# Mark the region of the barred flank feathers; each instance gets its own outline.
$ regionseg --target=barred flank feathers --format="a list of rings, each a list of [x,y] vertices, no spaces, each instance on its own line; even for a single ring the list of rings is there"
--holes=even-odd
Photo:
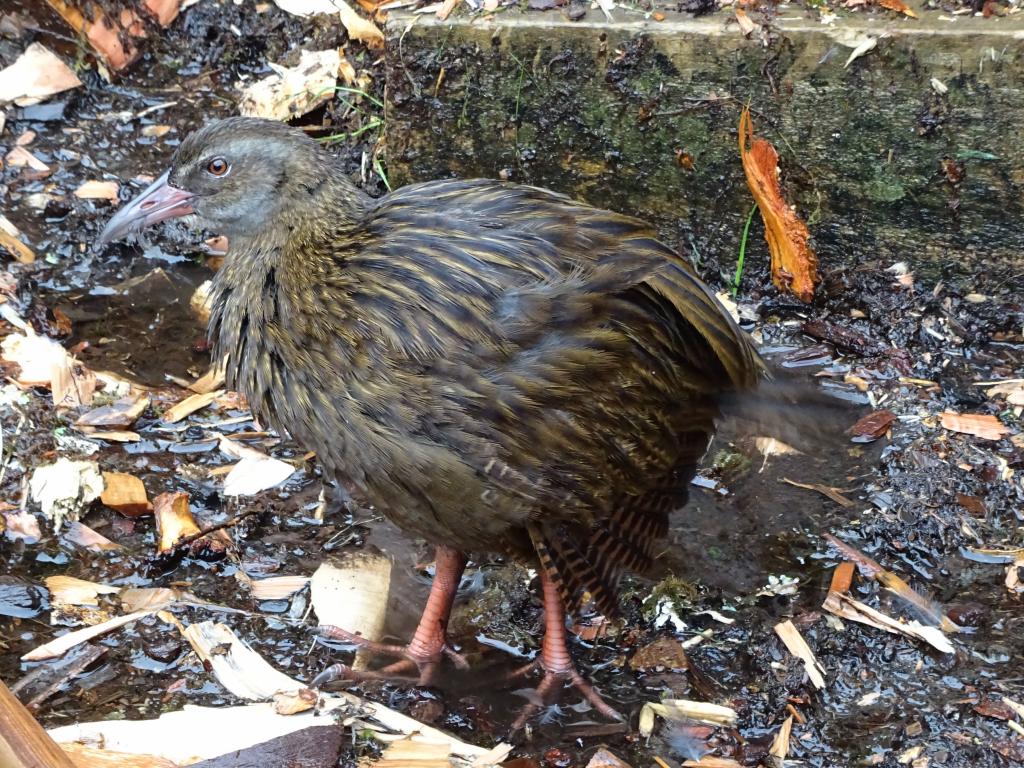
[[[660,504],[647,499],[639,500],[645,503],[617,508],[608,519],[600,522],[588,535],[577,527],[560,524],[530,524],[529,533],[542,567],[557,586],[568,609],[575,610],[590,599],[604,616],[615,616],[620,613],[616,597],[621,576],[624,571],[644,572],[652,566],[656,541],[667,533],[669,505],[667,496]]]

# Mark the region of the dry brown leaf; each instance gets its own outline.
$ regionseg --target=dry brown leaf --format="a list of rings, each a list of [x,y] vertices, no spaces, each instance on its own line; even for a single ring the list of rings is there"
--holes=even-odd
[[[208,406],[222,394],[224,390],[216,390],[208,393],[191,395],[165,411],[162,418],[165,422],[172,423],[179,421],[196,412]]]
[[[139,395],[140,396],[122,398],[108,405],[100,407],[85,413],[76,421],[76,426],[99,427],[126,427],[131,426],[150,404],[150,400],[147,396]]]
[[[444,0],[436,12],[437,19],[446,20],[458,5],[461,0]]]
[[[870,413],[862,417],[846,431],[858,442],[869,442],[884,436],[897,418],[894,413],[886,409],[882,409]]]
[[[844,561],[837,566],[833,574],[829,589],[829,592],[848,593],[852,585],[853,576],[855,571],[855,567],[853,563],[848,561]]]
[[[82,184],[74,191],[74,195],[80,199],[105,199],[115,205],[119,203],[119,184],[115,181],[88,180]]]
[[[898,12],[912,18],[917,18],[917,14],[905,3],[901,0],[878,0],[878,4],[884,8]]]
[[[280,715],[291,715],[311,709],[316,705],[318,698],[318,693],[306,688],[293,691],[282,691],[273,695],[273,707],[275,712]]]
[[[80,86],[81,82],[72,70],[56,55],[40,43],[32,43],[11,65],[0,71],[0,103],[14,102],[19,106],[26,106],[38,103],[49,96]]]
[[[152,505],[149,501],[145,487],[140,479],[130,474],[111,472],[103,472],[105,486],[100,498],[103,504],[127,516],[134,517],[148,514],[152,512]]]
[[[736,7],[734,10],[736,20],[739,26],[741,33],[744,37],[748,37],[755,31],[756,26],[749,16],[743,8]]]
[[[95,552],[121,549],[119,545],[88,526],[76,520],[69,524],[64,536],[67,541]]]
[[[1013,379],[995,383],[987,391],[988,397],[997,396],[1004,396],[1009,405],[1024,406],[1024,379]]]
[[[338,10],[339,16],[348,33],[349,37],[364,42],[371,48],[382,48],[385,41],[383,33],[373,22],[361,16],[343,0],[333,0]]]
[[[783,198],[778,179],[778,154],[767,140],[754,136],[749,109],[744,108],[739,125],[739,143],[740,153],[749,188],[756,201],[765,225],[765,234],[771,256],[771,267],[773,282],[779,289],[791,293],[804,302],[811,302],[816,285],[819,281],[817,256],[808,244],[809,234],[806,226]]]
[[[28,544],[32,544],[38,542],[42,535],[38,519],[35,515],[27,511],[18,512],[3,512],[3,519],[5,524],[4,533],[7,539],[12,541],[23,540]]]
[[[153,501],[154,515],[156,519],[158,535],[158,553],[162,554],[172,551],[182,539],[195,535],[201,532],[193,517],[189,508],[189,497],[186,492],[166,492],[156,497]]]
[[[972,435],[986,440],[999,440],[1011,432],[995,415],[977,414],[962,414],[946,411],[941,414],[941,423],[944,428],[955,432]]]
[[[123,23],[130,28],[124,29],[110,16],[105,14],[95,5],[91,6],[89,20],[84,16],[77,6],[81,4],[66,0],[47,0],[47,4],[54,10],[83,38],[88,41],[91,48],[104,60],[108,67],[114,70],[120,70],[133,60],[138,55],[138,48],[128,35],[134,31],[142,31],[136,15],[128,8],[121,14]]]
[[[305,114],[328,100],[333,96],[340,64],[340,56],[336,48],[322,51],[302,51],[299,63],[294,67],[285,67],[271,63],[273,74],[246,87],[239,102],[239,114],[279,120],[286,120]]]

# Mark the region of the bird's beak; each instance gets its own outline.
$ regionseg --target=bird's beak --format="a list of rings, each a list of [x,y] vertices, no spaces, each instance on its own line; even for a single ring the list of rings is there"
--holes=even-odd
[[[137,197],[118,211],[107,223],[97,240],[97,245],[104,245],[119,239],[132,232],[137,232],[158,222],[195,213],[192,205],[193,193],[173,187],[168,182],[169,170],[156,180]]]

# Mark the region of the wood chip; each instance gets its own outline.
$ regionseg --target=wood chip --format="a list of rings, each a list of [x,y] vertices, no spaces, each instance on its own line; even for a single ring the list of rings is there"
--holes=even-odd
[[[77,768],[179,768],[179,764],[157,756],[128,753],[86,746],[81,744],[71,743],[61,745]]]
[[[845,557],[857,565],[865,575],[878,582],[912,608],[914,613],[933,626],[937,626],[945,632],[957,632],[960,628],[946,616],[943,607],[935,601],[915,590],[898,575],[886,569],[871,558],[854,547],[829,534],[822,536]]]
[[[443,21],[447,19],[450,14],[451,14],[461,1],[462,0],[444,0],[441,4],[436,13],[437,18]]]
[[[223,392],[223,390],[216,390],[202,394],[195,394],[188,397],[165,411],[162,418],[165,422],[172,423],[178,422],[190,415],[208,406],[216,400]]]
[[[402,739],[390,743],[379,759],[373,762],[374,768],[444,768],[448,768],[452,765],[450,757],[451,753],[450,745],[418,742],[407,739]]]
[[[36,259],[36,254],[29,246],[24,243],[16,236],[0,229],[0,247],[7,251],[17,262],[24,264],[32,264]]]
[[[204,621],[187,627],[183,634],[200,658],[229,692],[238,697],[252,701],[265,701],[282,691],[297,691],[306,687],[274,668],[256,652],[243,643],[226,624]]]
[[[141,437],[138,433],[130,431],[86,431],[85,433],[91,438],[104,440],[112,442],[128,443],[141,441]]]
[[[74,192],[75,196],[81,199],[105,199],[115,205],[119,203],[119,184],[115,181],[89,180],[80,185]]]
[[[147,396],[139,395],[138,396],[122,398],[110,404],[86,412],[75,422],[77,426],[123,428],[131,426],[142,414],[151,402]]]
[[[389,732],[425,743],[449,744],[451,753],[478,768],[491,768],[504,760],[512,747],[501,743],[491,750],[469,744],[379,704],[343,692],[337,695],[321,695],[318,710],[285,716],[277,714],[270,703],[212,707],[190,705],[181,710],[163,713],[157,720],[105,720],[72,724],[49,730],[50,736],[60,743],[76,742],[93,744],[102,743],[107,748],[135,754],[154,754],[182,765],[187,765],[243,750],[255,743],[261,743],[326,722],[334,723],[333,712],[348,718],[350,712],[359,712],[362,716],[351,724],[356,730],[369,729],[387,736]]]
[[[274,487],[284,482],[296,472],[295,467],[287,462],[268,456],[264,456],[257,458],[247,456],[233,466],[225,478],[223,493],[227,496],[253,495]]]
[[[225,382],[225,373],[223,369],[214,367],[205,374],[190,385],[189,389],[199,394],[208,394],[223,387]]]
[[[253,597],[258,600],[277,600],[288,599],[295,593],[304,588],[310,581],[310,577],[300,576],[276,576],[263,579],[251,579],[249,584]]]
[[[17,146],[5,156],[6,163],[12,167],[26,167],[40,174],[49,174],[51,169],[26,148]]]
[[[789,651],[803,662],[805,670],[809,678],[816,688],[821,689],[825,686],[825,671],[809,646],[791,620],[787,620],[775,625],[774,629]]]
[[[854,506],[855,502],[845,496],[836,488],[817,483],[802,483],[786,478],[782,478],[782,482],[803,489],[815,491],[824,495],[841,506],[848,508]]]
[[[311,602],[319,624],[337,627],[348,632],[361,635],[372,641],[379,640],[383,634],[389,593],[392,564],[390,558],[380,554],[364,552],[351,555],[335,563],[323,562],[312,576],[310,584]],[[368,660],[368,654],[357,653],[353,667],[364,668]]]
[[[836,616],[867,625],[895,634],[899,634],[924,641],[943,653],[953,653],[955,649],[944,633],[936,627],[925,626],[915,621],[902,623],[846,595],[835,593],[828,593],[823,608]]]
[[[75,646],[103,635],[137,620],[151,615],[152,611],[142,611],[114,618],[96,625],[87,627],[70,632],[32,650],[21,656],[22,661],[39,661],[59,657]]]
[[[99,606],[98,594],[117,594],[122,588],[62,575],[54,575],[44,579],[47,588],[50,592],[52,602],[73,605]]]
[[[1011,379],[1002,381],[979,384],[979,386],[989,387],[987,393],[989,397],[998,396],[1005,397],[1008,404],[1018,406],[1024,406],[1024,379]]]
[[[164,492],[153,500],[153,510],[156,521],[158,537],[158,553],[163,554],[170,552],[185,538],[199,534],[201,530],[196,523],[189,508],[189,497],[186,492]]]
[[[769,754],[774,758],[776,766],[784,766],[788,753],[794,717],[790,714],[783,723],[779,731],[776,735],[769,750]]]
[[[135,517],[148,514],[153,511],[153,507],[149,500],[145,487],[141,479],[127,473],[103,472],[105,486],[100,498],[103,504],[127,516]]]
[[[944,428],[955,432],[972,435],[987,440],[1000,440],[1011,432],[996,416],[981,414],[962,414],[946,411],[941,414],[941,423]]]
[[[648,702],[643,705],[640,718],[641,722],[648,721],[653,729],[653,715],[655,714],[669,720],[693,720],[711,725],[732,727],[736,723],[738,716],[736,711],[730,707],[704,702],[680,699],[666,699],[659,702]],[[641,735],[649,735],[650,731],[643,733],[645,728],[641,727]],[[644,714],[644,710],[651,714],[648,718]]]

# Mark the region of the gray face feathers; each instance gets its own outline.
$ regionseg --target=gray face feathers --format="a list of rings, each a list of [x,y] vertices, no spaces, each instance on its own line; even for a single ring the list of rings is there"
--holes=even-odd
[[[254,118],[234,117],[212,123],[192,134],[183,142],[173,157],[168,181],[171,186],[194,193],[194,206],[199,225],[232,238],[257,236],[299,195],[309,196],[310,185],[319,183],[331,171],[332,161],[316,142],[300,131],[278,122]]]

